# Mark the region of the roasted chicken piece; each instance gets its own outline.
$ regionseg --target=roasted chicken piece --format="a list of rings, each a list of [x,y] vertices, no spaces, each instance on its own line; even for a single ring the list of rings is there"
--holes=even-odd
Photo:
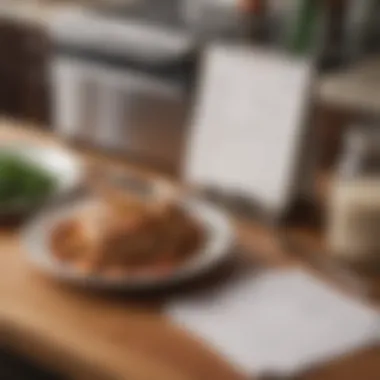
[[[59,224],[52,235],[52,249],[58,259],[71,262],[83,271],[97,273],[104,271],[108,273],[124,273],[143,269],[149,267],[175,265],[179,264],[191,255],[201,244],[203,236],[200,226],[188,216],[186,212],[172,202],[164,201],[145,202],[129,195],[122,195],[118,192],[114,192],[112,197],[108,196],[96,204],[82,211],[70,219]]]

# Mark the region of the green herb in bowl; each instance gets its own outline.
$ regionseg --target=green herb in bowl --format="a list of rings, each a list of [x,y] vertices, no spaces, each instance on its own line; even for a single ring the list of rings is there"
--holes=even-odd
[[[37,205],[47,198],[52,195],[56,188],[56,179],[49,173],[37,165],[20,156],[10,153],[0,153],[0,210],[10,210],[16,208],[22,208]]]

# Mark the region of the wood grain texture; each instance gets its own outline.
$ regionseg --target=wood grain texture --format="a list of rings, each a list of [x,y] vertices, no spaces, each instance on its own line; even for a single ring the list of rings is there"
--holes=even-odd
[[[0,232],[0,341],[46,366],[62,372],[74,379],[103,380],[244,380],[243,376],[205,345],[169,322],[159,311],[165,295],[159,293],[153,296],[133,297],[123,294],[99,294],[70,287],[38,273],[28,264],[16,230],[3,228]],[[236,226],[243,253],[239,256],[246,262],[259,262],[263,265],[272,266],[299,265],[297,258],[290,259],[280,246],[273,232],[259,225],[241,221]],[[345,380],[358,379],[353,374],[361,374],[360,378],[368,380],[380,379],[380,350],[375,350],[363,353],[359,358],[353,357],[306,375],[305,380]],[[10,121],[2,121],[0,125],[0,142],[29,138],[44,143],[57,143],[47,135],[30,128],[26,130]],[[84,155],[91,163],[99,162],[99,157]],[[105,165],[120,165],[110,160]]]

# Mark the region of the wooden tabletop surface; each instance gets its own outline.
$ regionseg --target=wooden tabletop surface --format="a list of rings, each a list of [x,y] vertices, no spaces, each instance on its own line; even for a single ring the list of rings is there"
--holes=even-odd
[[[11,347],[50,368],[63,372],[73,379],[110,380],[114,379],[143,380],[244,380],[243,376],[206,346],[172,324],[160,312],[160,306],[165,296],[161,294],[139,297],[123,295],[93,293],[68,287],[43,276],[35,271],[26,261],[16,228],[3,228],[0,233],[0,343]],[[272,233],[259,225],[240,221],[236,225],[243,252],[240,260],[258,262],[264,265],[283,267],[303,264],[286,254]],[[355,379],[380,380],[380,349],[374,348],[356,354],[325,366],[301,377],[306,380],[351,380]],[[27,132],[4,121],[0,126],[0,142],[11,139],[28,138],[51,141],[37,132]],[[93,161],[98,158],[88,155],[86,159]]]

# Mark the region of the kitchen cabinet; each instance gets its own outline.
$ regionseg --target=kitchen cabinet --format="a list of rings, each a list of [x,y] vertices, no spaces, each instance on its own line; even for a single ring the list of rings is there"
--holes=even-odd
[[[49,104],[49,76],[48,72],[49,50],[49,40],[46,31],[36,26],[0,18],[0,113],[9,116],[28,120],[32,122],[38,122],[47,125],[50,119]]]

